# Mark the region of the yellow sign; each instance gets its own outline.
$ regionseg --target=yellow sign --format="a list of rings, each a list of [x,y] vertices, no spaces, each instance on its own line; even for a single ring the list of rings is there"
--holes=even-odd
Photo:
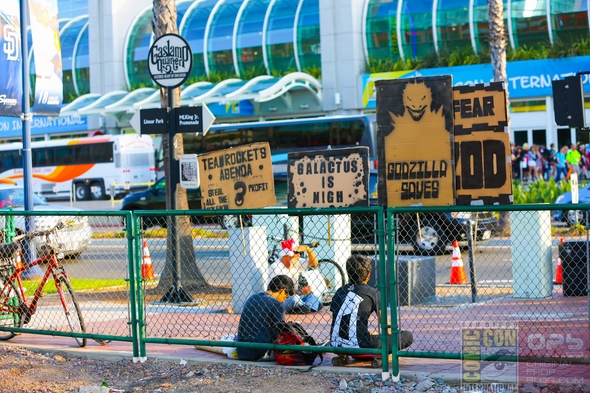
[[[203,209],[209,210],[220,209],[232,209],[261,208],[276,204],[270,146],[266,142],[241,146],[209,153],[198,156],[201,188],[203,203]]]
[[[288,166],[289,186],[288,204],[289,208],[368,206],[369,152],[368,147],[356,147],[350,148],[305,152],[288,153]]]
[[[455,87],[453,91],[453,96],[455,120],[455,145],[456,201],[457,205],[475,205],[512,204],[512,182],[510,142],[506,127],[507,122],[506,111],[505,92],[502,82]]]
[[[451,75],[376,81],[377,91],[377,118],[379,155],[378,159],[379,171],[379,178],[386,181],[379,183],[379,204],[386,206],[407,206],[420,204],[427,206],[454,205],[454,178],[452,134],[453,128],[452,89]]]
[[[453,89],[453,98],[455,135],[465,134],[474,131],[492,130],[503,132],[507,126],[506,97],[504,87],[502,82],[492,82],[494,83],[472,85],[458,86]]]

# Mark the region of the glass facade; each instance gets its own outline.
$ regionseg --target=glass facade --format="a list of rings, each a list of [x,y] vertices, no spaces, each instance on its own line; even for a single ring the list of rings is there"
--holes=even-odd
[[[425,58],[431,55],[434,51],[432,16],[432,12],[433,4],[432,0],[402,0],[402,9],[400,21],[401,31],[400,39],[402,40],[403,58]]]
[[[589,29],[588,20],[588,5],[587,1],[555,0],[549,0],[551,9],[551,25],[554,41],[558,41],[567,44],[584,39],[588,39],[588,33]]]
[[[454,51],[464,52],[465,48],[473,50],[471,39],[469,19],[469,0],[439,0],[436,12],[436,30],[439,54],[447,56]]]
[[[540,43],[543,44],[549,44],[550,40],[547,19],[547,0],[511,0],[511,7],[510,20],[512,31],[512,39],[515,41],[513,47],[516,48],[525,46],[530,47],[535,46]]]
[[[152,87],[154,84],[148,70],[147,57],[152,41],[152,37],[153,33],[151,25],[152,9],[150,8],[145,10],[140,14],[131,28],[127,43],[126,54],[126,68],[129,87],[132,90],[143,87]]]
[[[311,74],[318,73],[321,68],[321,53],[320,30],[319,0],[302,0],[300,11],[298,15],[297,28],[297,57],[299,61],[299,70]]]
[[[399,54],[397,34],[397,16],[398,0],[382,1],[384,0],[369,0],[368,4],[366,20],[366,48],[368,57],[370,61],[374,61],[387,59],[395,61],[399,58]]]
[[[64,100],[65,103],[69,103],[78,96],[77,87],[75,86],[74,75],[74,54],[81,31],[88,23],[88,17],[85,16],[73,19],[68,22],[60,32],[61,49],[62,57],[63,82]]]
[[[226,0],[225,2],[220,3],[215,13],[212,14],[212,19],[210,23],[209,32],[207,39],[207,57],[209,73],[215,72],[226,78],[235,76],[236,72],[234,65],[233,50],[233,43],[234,27],[236,23],[236,19],[242,0]]]
[[[189,79],[189,83],[193,83],[203,79],[208,74],[205,66],[204,51],[205,34],[208,20],[218,0],[206,0],[201,2],[193,2],[186,12],[180,23],[179,33],[186,39],[190,46],[193,53],[193,66]]]
[[[266,13],[271,0],[251,0],[244,4],[241,15],[238,21],[236,43],[236,47],[238,70],[238,75],[244,79],[251,79],[256,76],[263,75],[268,73],[264,64],[263,46],[263,29]]]
[[[90,93],[90,73],[89,50],[88,23],[83,28],[74,52],[74,64],[75,86],[77,90],[76,92],[78,96]]]
[[[271,73],[279,73],[279,74],[298,71],[295,58],[294,47],[294,22],[299,0],[276,0],[271,8],[266,33],[266,46],[268,66]]]

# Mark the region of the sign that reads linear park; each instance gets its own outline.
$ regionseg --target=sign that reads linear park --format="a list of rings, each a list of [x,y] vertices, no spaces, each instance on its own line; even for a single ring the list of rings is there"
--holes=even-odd
[[[203,208],[207,210],[224,209],[262,208],[276,204],[270,145],[266,142],[261,142],[203,154],[198,156],[201,191],[203,198]]]

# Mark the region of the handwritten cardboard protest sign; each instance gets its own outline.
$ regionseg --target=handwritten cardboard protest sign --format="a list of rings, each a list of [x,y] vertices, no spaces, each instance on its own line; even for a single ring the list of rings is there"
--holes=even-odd
[[[203,197],[203,209],[209,210],[220,209],[233,209],[260,208],[274,205],[276,201],[270,147],[268,143],[256,143],[208,153],[198,156],[201,190]]]

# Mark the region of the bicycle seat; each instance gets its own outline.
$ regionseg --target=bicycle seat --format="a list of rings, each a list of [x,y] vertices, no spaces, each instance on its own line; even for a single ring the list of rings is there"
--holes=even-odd
[[[0,259],[6,259],[13,258],[16,252],[19,248],[19,244],[17,243],[3,243],[1,244],[0,245]]]

